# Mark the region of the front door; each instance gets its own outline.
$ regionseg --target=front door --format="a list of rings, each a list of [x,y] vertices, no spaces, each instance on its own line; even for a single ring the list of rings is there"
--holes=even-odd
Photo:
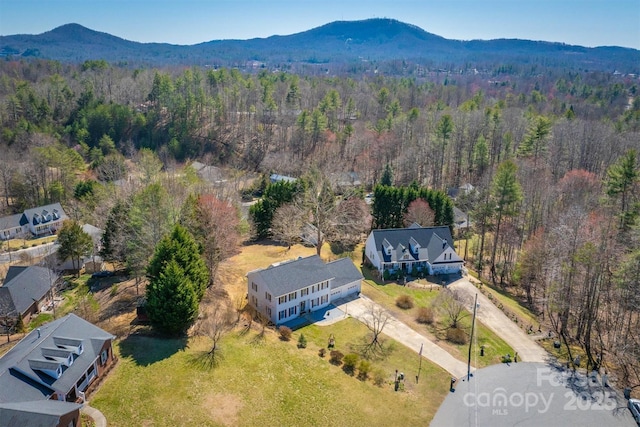
[[[300,304],[300,314],[303,314],[306,310],[306,301],[302,301]]]

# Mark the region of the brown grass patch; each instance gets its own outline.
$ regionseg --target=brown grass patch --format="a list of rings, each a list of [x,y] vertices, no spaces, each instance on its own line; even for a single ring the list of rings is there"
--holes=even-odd
[[[234,426],[238,425],[240,412],[243,407],[243,402],[239,397],[231,394],[212,393],[204,397],[202,405],[211,416],[212,420],[224,426]]]
[[[298,257],[306,257],[316,253],[315,248],[299,245],[295,245],[288,249],[287,247],[274,244],[258,243],[242,247],[240,253],[226,260],[220,264],[217,274],[215,286],[222,286],[229,296],[231,301],[235,301],[239,298],[243,298],[247,292],[246,274],[250,271],[261,268],[265,268],[274,263],[297,258]]]

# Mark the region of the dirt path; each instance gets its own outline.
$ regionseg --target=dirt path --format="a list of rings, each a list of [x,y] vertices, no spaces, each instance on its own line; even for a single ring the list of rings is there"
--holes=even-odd
[[[455,358],[445,350],[391,315],[391,318],[383,330],[383,333],[409,348],[419,354],[421,347],[423,357],[440,366],[457,378],[467,375],[467,366],[464,362],[460,361]],[[380,306],[365,296],[359,298],[337,306],[342,311],[364,323],[371,317],[370,304]]]
[[[476,316],[481,321],[490,329],[511,346],[518,354],[519,359],[525,362],[546,362],[549,357],[548,353],[510,319],[471,283],[466,279],[463,278],[449,285],[448,288],[462,293],[465,307],[473,313],[473,301],[477,293],[479,305]]]

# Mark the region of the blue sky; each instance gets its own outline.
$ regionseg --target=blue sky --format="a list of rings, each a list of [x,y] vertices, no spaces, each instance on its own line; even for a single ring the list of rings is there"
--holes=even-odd
[[[416,25],[425,30],[444,37],[457,40],[511,38],[552,41],[585,46],[622,46],[640,49],[640,0],[340,0],[69,0],[0,0],[0,35],[21,34],[39,34],[67,23],[77,23],[94,30],[105,32],[126,39],[141,42],[163,42],[183,45],[223,39],[245,39],[297,33],[338,20],[356,20],[372,18],[390,18]]]

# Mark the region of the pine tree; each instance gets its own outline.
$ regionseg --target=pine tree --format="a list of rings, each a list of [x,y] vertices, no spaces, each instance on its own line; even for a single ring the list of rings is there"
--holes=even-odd
[[[147,287],[146,298],[146,310],[152,325],[159,330],[170,335],[177,335],[186,331],[196,318],[198,313],[198,298],[193,285],[185,271],[181,268],[176,260],[170,258],[162,267],[157,276],[152,277]]]
[[[200,248],[191,234],[182,225],[175,225],[171,233],[163,237],[156,247],[155,252],[147,268],[147,275],[151,281],[159,277],[170,261],[175,261],[182,270],[189,281],[197,297],[198,301],[202,298],[209,283],[209,273],[206,265],[200,254]]]
[[[93,248],[93,242],[91,236],[82,230],[82,228],[78,222],[73,220],[66,220],[58,233],[58,237],[57,241],[59,248],[57,253],[60,260],[64,261],[71,259],[73,264],[73,268],[77,270],[79,277],[79,272],[81,267],[80,260],[83,256],[88,256]]]

